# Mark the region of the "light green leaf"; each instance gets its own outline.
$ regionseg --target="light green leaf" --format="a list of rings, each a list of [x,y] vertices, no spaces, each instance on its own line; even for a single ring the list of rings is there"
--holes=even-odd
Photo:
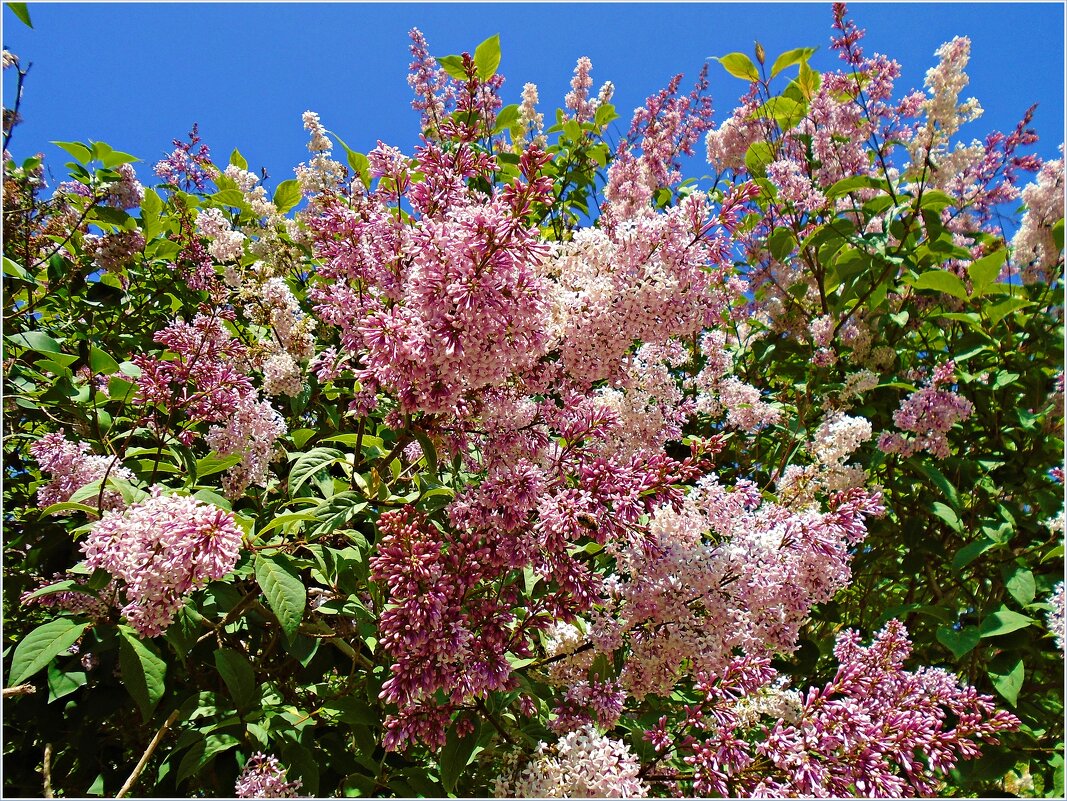
[[[942,520],[958,533],[962,531],[962,523],[955,511],[943,503],[939,502],[934,502],[931,507],[932,513]]]
[[[101,156],[101,162],[105,168],[112,169],[117,166],[130,163],[136,162],[141,159],[128,153],[112,150]]]
[[[58,146],[70,154],[79,162],[84,164],[93,160],[93,153],[88,147],[81,143],[77,142],[70,142],[52,141],[51,144]]]
[[[467,76],[463,66],[463,61],[461,57],[457,55],[449,55],[439,58],[438,62],[441,67],[451,77],[459,81],[466,82]]]
[[[8,340],[18,345],[40,353],[56,354],[61,353],[61,348],[58,342],[46,334],[40,331],[27,331],[7,336]]]
[[[1013,297],[991,307],[986,311],[992,325],[995,325],[1008,315],[1015,311],[1032,304],[1023,298],[1019,297]]]
[[[255,560],[255,572],[257,581],[262,589],[272,610],[278,618],[285,632],[291,636],[296,630],[301,622],[306,604],[306,590],[289,558],[283,554],[275,554],[271,556],[258,555]]]
[[[206,456],[196,461],[196,475],[198,479],[226,470],[240,462],[242,458],[241,454],[232,454],[225,456],[220,456],[213,451]]]
[[[89,624],[85,623],[76,623],[69,618],[58,618],[35,629],[17,646],[13,654],[8,684],[12,686],[20,684],[48,665],[55,657],[67,651],[81,636]]]
[[[160,656],[154,645],[149,641],[140,639],[136,631],[126,626],[120,626],[119,630],[121,635],[119,660],[124,684],[140,709],[145,723],[149,720],[156,705],[165,692],[166,663]]]
[[[771,69],[770,74],[772,78],[788,67],[800,63],[805,63],[816,50],[816,48],[798,48],[784,52],[777,57]]]
[[[759,74],[756,67],[748,56],[740,52],[734,52],[720,58],[712,57],[715,60],[719,61],[729,74],[740,79],[751,81],[755,81],[759,80]]]
[[[965,284],[958,276],[946,270],[934,269],[923,273],[911,282],[912,286],[921,290],[933,290],[947,294],[967,301],[968,297]]]
[[[226,686],[235,705],[240,709],[250,707],[255,699],[256,687],[254,671],[247,657],[238,651],[230,648],[222,648],[215,651],[214,658],[216,667]]]
[[[972,262],[967,269],[970,278],[975,287],[977,294],[981,294],[985,287],[995,282],[1007,257],[1007,249],[1000,249]]]
[[[1031,603],[1036,595],[1036,583],[1032,571],[1022,566],[1016,568],[1010,577],[1005,581],[1005,586],[1009,593],[1020,605],[1025,606]]]
[[[857,175],[846,178],[840,180],[831,185],[826,191],[826,196],[831,199],[847,194],[858,189],[885,189],[885,182],[872,176],[862,175]]]
[[[278,209],[283,214],[296,206],[301,201],[302,195],[298,181],[294,179],[290,179],[279,184],[275,191],[273,198],[273,202]]]
[[[501,53],[500,38],[498,34],[487,39],[477,46],[474,55],[474,61],[479,79],[485,81],[494,75],[501,61]]]
[[[261,537],[272,530],[286,525],[291,522],[317,520],[316,516],[309,512],[293,512],[279,515],[272,520],[256,532],[258,537]]]
[[[104,351],[94,346],[90,348],[89,357],[89,364],[94,374],[101,374],[110,375],[119,372],[119,364],[114,358]]]
[[[247,161],[243,156],[238,149],[235,148],[232,152],[229,159],[229,163],[237,167],[242,170],[248,170],[248,165]]]

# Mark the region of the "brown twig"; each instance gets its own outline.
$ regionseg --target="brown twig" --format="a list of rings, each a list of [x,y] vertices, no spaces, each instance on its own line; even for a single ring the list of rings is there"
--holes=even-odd
[[[51,765],[52,747],[50,743],[45,743],[44,750],[42,771],[43,781],[43,796],[46,798],[54,798],[51,783]]]
[[[177,720],[179,716],[180,709],[175,709],[165,721],[152,739],[125,783],[116,795],[116,798],[123,798],[137,782],[145,766],[169,729]]]
[[[36,692],[36,686],[26,683],[11,687],[3,688],[2,693],[2,698],[32,694]]]

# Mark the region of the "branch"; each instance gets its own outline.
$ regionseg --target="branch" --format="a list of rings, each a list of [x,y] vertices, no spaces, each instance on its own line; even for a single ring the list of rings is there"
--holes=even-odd
[[[43,796],[46,798],[54,798],[51,783],[51,763],[52,747],[50,743],[46,743],[44,749],[42,772],[43,780]]]
[[[28,683],[23,684],[11,687],[3,688],[2,693],[2,698],[32,694],[36,692],[36,687]]]
[[[177,720],[179,716],[180,709],[175,709],[162,725],[150,742],[127,780],[117,794],[115,798],[123,798],[137,782],[145,766],[169,729]]]

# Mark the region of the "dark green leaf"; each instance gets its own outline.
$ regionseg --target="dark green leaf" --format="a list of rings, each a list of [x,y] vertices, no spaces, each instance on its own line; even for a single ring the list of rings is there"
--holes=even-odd
[[[237,737],[227,734],[212,734],[199,741],[189,749],[179,765],[175,781],[180,782],[199,770],[214,756],[237,746],[239,742]]]
[[[999,636],[1030,626],[1034,621],[1033,619],[1008,609],[1002,605],[998,610],[985,618],[980,625],[981,638]]]
[[[1025,606],[1031,603],[1036,595],[1036,583],[1032,572],[1024,567],[1017,567],[1005,582],[1005,587],[1009,593],[1020,605]]]
[[[289,474],[289,488],[290,496],[294,497],[301,486],[322,469],[337,462],[345,460],[344,454],[337,449],[321,447],[317,447],[301,455],[296,461]]]
[[[478,723],[475,730],[462,738],[457,737],[454,728],[450,731],[445,745],[440,754],[441,782],[447,792],[452,793],[456,789],[456,785],[464,770],[469,763],[478,740]]]
[[[240,652],[230,648],[222,648],[215,651],[214,658],[216,667],[226,686],[235,705],[240,709],[250,707],[255,699],[256,687],[254,671],[248,659]]]
[[[12,657],[8,686],[20,684],[48,665],[56,656],[67,651],[81,636],[89,623],[76,623],[68,618],[58,618],[35,629],[17,646]]]
[[[957,631],[952,626],[944,625],[938,627],[936,634],[936,640],[952,652],[954,658],[958,660],[971,651],[980,642],[980,633],[976,627],[970,626]]]
[[[28,9],[26,3],[20,3],[13,2],[5,4],[16,16],[16,17],[28,27],[32,29],[33,27]]]
[[[141,640],[135,631],[123,625],[119,630],[122,636],[119,657],[124,685],[137,704],[145,722],[149,720],[156,705],[165,692],[166,664],[150,641]]]
[[[1020,691],[1024,681],[1025,671],[1022,659],[1017,657],[1011,657],[1006,654],[1002,658],[998,658],[988,670],[988,674],[997,692],[1005,698],[1012,706],[1016,705]]]
[[[290,636],[296,631],[302,619],[306,603],[306,590],[289,557],[283,554],[275,554],[271,556],[258,555],[255,560],[255,572],[257,581],[284,630]]]

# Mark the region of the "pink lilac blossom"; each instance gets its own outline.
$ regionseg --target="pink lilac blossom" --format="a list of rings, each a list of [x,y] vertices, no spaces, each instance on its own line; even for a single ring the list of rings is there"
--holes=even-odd
[[[213,208],[198,211],[196,221],[197,230],[203,236],[210,240],[207,246],[208,253],[218,262],[239,261],[244,253],[245,234],[232,230],[230,223],[221,210]]]
[[[775,797],[884,797],[937,796],[940,780],[959,760],[978,757],[982,743],[995,744],[998,733],[1016,728],[1020,721],[1008,712],[997,711],[990,697],[981,695],[942,669],[925,667],[913,672],[903,669],[911,648],[904,626],[894,619],[879,633],[869,647],[860,646],[857,632],[841,634],[833,653],[840,664],[835,676],[825,687],[809,689],[797,705],[795,696],[786,717],[763,716],[755,740],[743,732],[752,724],[736,699],[760,694],[777,679],[766,658],[739,657],[721,672],[705,675],[698,684],[706,699],[682,721],[677,741],[686,762],[694,766],[696,795]],[[663,742],[665,722],[645,736]],[[758,758],[770,766],[758,771],[747,770]]]
[[[118,607],[117,598],[117,585],[113,580],[96,593],[88,589],[82,590],[74,588],[35,597],[31,597],[35,591],[66,580],[72,580],[78,588],[88,583],[88,576],[79,576],[69,573],[65,575],[57,573],[49,580],[42,580],[36,590],[28,590],[20,598],[20,602],[25,605],[36,605],[48,608],[55,608],[78,614],[84,614],[95,620],[103,620],[107,618],[111,609]]]
[[[134,169],[131,164],[121,164],[113,169],[120,175],[120,180],[112,184],[108,188],[107,203],[115,208],[128,209],[139,207],[144,197],[144,189],[137,179]]]
[[[572,112],[576,121],[581,122],[588,122],[593,119],[594,103],[589,100],[589,90],[593,82],[590,76],[592,65],[588,57],[582,56],[577,62],[571,84],[571,91],[565,96],[565,106]]]
[[[905,457],[924,450],[940,460],[950,456],[950,447],[947,435],[955,423],[968,419],[975,408],[972,403],[949,389],[942,389],[941,385],[950,383],[954,379],[955,365],[950,361],[936,368],[929,385],[909,395],[893,415],[894,423],[903,431],[914,434],[914,438],[907,438],[896,432],[885,432],[879,437],[878,447],[886,453],[898,453]]]
[[[189,497],[162,494],[157,486],[149,498],[122,511],[108,512],[93,528],[82,546],[87,567],[105,569],[118,581],[126,602],[121,611],[131,625],[144,637],[156,637],[167,628],[189,593],[211,580],[222,578],[234,568],[241,546],[242,534],[231,513]]]
[[[554,746],[540,742],[531,760],[513,777],[499,777],[494,793],[498,797],[537,798],[639,798],[647,796],[648,788],[639,778],[640,762],[625,743],[600,734],[590,724],[562,736]]]
[[[237,798],[296,798],[302,783],[299,779],[286,781],[287,770],[282,766],[276,757],[257,752],[249,758],[235,784],[234,793]]]
[[[100,236],[88,234],[84,237],[85,246],[92,253],[95,265],[106,271],[114,273],[121,272],[122,268],[129,264],[135,255],[141,252],[145,246],[145,239],[139,231],[123,231]]]
[[[177,139],[173,140],[175,148],[170,155],[156,164],[154,170],[157,176],[170,186],[188,191],[192,189],[203,190],[217,172],[210,159],[210,151],[207,145],[201,141],[198,131],[198,124],[194,123],[187,143]]]
[[[68,501],[78,489],[105,478],[131,482],[135,479],[132,472],[123,466],[118,458],[90,454],[90,446],[83,442],[71,442],[60,432],[47,434],[30,446],[30,452],[43,471],[50,474],[50,481],[37,490],[38,504],[41,508]],[[121,493],[114,489],[105,489],[100,497],[102,510],[120,509],[125,505]],[[70,510],[57,512],[58,516],[67,516],[71,514]]]

